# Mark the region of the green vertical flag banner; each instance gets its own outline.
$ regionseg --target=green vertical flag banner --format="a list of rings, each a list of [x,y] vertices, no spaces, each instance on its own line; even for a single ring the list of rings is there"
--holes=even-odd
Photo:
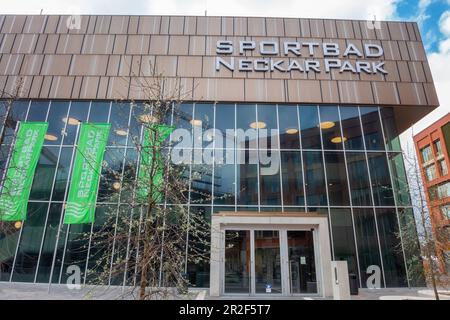
[[[48,127],[48,123],[42,122],[20,122],[13,150],[11,156],[0,197],[0,220],[7,221],[17,221],[26,219],[27,207],[28,200],[30,193],[35,170],[39,159],[46,132]]]
[[[141,157],[138,176],[137,199],[140,201],[146,201],[149,195],[151,182],[150,181],[153,170],[153,175],[152,182],[154,190],[152,197],[155,202],[159,202],[161,199],[161,195],[159,191],[160,187],[163,182],[163,168],[164,170],[161,154],[161,145],[170,135],[173,131],[174,127],[166,125],[153,125],[144,129],[144,137],[142,145]]]
[[[103,159],[111,125],[107,123],[81,123],[77,149],[74,162],[65,213],[64,220],[64,224],[77,224],[90,223],[94,222],[95,208],[98,190],[99,181],[101,173]]]

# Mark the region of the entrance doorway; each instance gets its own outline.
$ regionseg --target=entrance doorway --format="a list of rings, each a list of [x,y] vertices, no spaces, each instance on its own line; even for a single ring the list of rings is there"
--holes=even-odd
[[[257,228],[247,230],[229,228],[225,229],[224,261],[224,294],[271,295],[317,294],[317,289],[314,236],[313,230],[290,230],[286,228],[270,229],[261,230]]]

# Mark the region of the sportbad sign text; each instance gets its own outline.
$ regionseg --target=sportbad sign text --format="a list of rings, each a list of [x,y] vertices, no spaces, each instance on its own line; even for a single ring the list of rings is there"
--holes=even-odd
[[[338,43],[297,42],[293,41],[284,41],[281,48],[277,41],[236,41],[237,47],[233,41],[219,40],[216,45],[216,53],[222,55],[232,55],[235,50],[239,52],[239,55],[244,55],[248,52],[257,51],[263,56],[284,56],[284,59],[264,58],[256,58],[252,59],[245,57],[241,58],[229,57],[216,57],[215,64],[216,71],[220,71],[222,67],[232,71],[253,72],[251,71],[262,72],[289,72],[293,71],[304,72],[312,72],[319,73],[324,71],[329,74],[333,68],[341,73],[346,72],[351,72],[357,74],[364,72],[368,74],[389,74],[384,68],[384,62],[379,60],[384,54],[383,48],[379,45],[375,44],[364,44],[362,48],[349,42],[345,48],[341,48]],[[320,60],[312,59],[317,57],[320,51],[324,59]],[[307,55],[302,55],[302,48]],[[292,57],[302,57],[302,59],[296,59]],[[354,56],[356,59],[347,59]]]

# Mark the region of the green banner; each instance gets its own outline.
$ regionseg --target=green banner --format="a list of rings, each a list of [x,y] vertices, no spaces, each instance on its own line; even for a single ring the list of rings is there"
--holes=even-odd
[[[163,170],[164,168],[161,155],[161,145],[165,139],[167,139],[174,129],[172,126],[164,125],[152,125],[152,126],[145,128],[141,152],[141,158],[138,176],[137,199],[140,201],[145,201],[149,200],[148,198],[150,190],[150,186],[153,185],[154,190],[152,196],[153,201],[158,202],[161,200],[161,194],[159,190],[161,185],[163,182]],[[151,183],[151,179],[154,181]]]
[[[7,221],[17,221],[26,219],[27,207],[28,200],[30,193],[35,170],[39,159],[46,132],[48,127],[48,123],[40,122],[20,122],[14,146],[3,185],[0,197],[0,220]]]
[[[107,123],[81,123],[77,149],[74,162],[65,213],[64,220],[64,224],[73,224],[92,223],[94,220],[95,209],[99,182],[102,168],[102,163],[111,125]]]

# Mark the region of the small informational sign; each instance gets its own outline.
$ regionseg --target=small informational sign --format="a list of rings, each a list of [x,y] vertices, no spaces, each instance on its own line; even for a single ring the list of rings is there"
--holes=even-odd
[[[271,285],[270,284],[266,284],[266,293],[271,293],[272,289],[271,290]]]
[[[302,256],[301,255],[300,260],[301,265],[306,265],[306,257]]]

